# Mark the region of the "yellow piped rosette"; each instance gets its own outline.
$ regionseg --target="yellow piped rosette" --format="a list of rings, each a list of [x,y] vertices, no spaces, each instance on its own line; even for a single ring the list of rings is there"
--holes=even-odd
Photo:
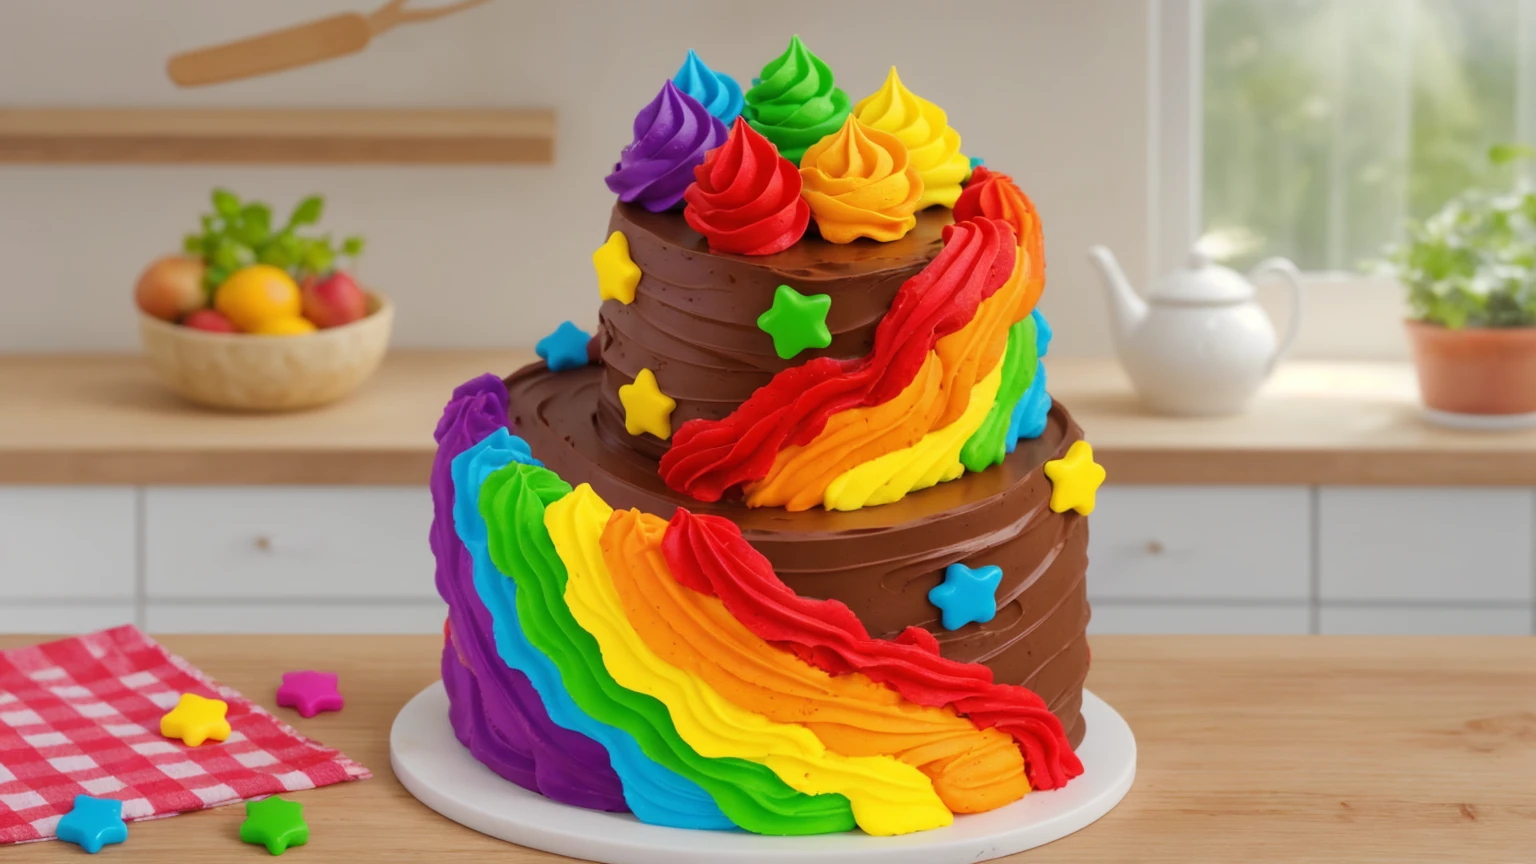
[[[848,243],[862,237],[888,243],[904,236],[916,226],[915,213],[923,196],[924,184],[904,144],[895,135],[869,127],[850,115],[838,132],[828,136],[807,149],[801,161],[802,195],[810,207],[812,217],[822,237],[831,243]]]
[[[889,756],[849,757],[831,753],[811,731],[800,725],[777,723],[729,702],[701,680],[665,662],[651,650],[629,622],[601,552],[600,539],[614,511],[585,483],[545,510],[545,526],[568,573],[565,600],[578,623],[598,641],[606,669],[620,686],[652,696],[666,705],[680,736],[701,755],[718,758],[740,758],[765,765],[790,787],[805,794],[839,793],[848,798],[857,825],[871,835],[894,835],[950,825],[954,817],[938,797],[929,778],[916,768]]]
[[[871,128],[893,134],[905,145],[910,155],[911,165],[923,180],[924,190],[917,205],[920,210],[936,204],[952,208],[962,191],[962,183],[970,169],[969,159],[960,152],[961,136],[948,125],[946,112],[938,106],[906,89],[893,65],[881,89],[855,104],[852,115]]]

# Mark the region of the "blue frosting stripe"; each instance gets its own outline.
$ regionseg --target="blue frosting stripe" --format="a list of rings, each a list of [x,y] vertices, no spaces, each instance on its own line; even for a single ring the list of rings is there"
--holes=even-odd
[[[744,97],[740,85],[730,76],[716,72],[704,64],[694,50],[690,49],[684,62],[674,77],[673,82],[681,91],[698,101],[726,126],[730,126],[743,109]]]
[[[1020,439],[1037,439],[1045,431],[1048,413],[1052,405],[1052,400],[1046,388],[1047,373],[1043,358],[1028,389],[1013,407],[1009,430],[1005,439],[1007,453],[1014,452]],[[1037,308],[1030,314],[1035,318],[1037,354],[1041,359],[1046,355],[1053,335],[1052,328]]]
[[[526,442],[503,429],[499,429],[453,459],[452,476],[456,492],[454,516],[457,533],[471,555],[476,592],[492,616],[497,651],[508,665],[524,674],[538,693],[553,723],[593,739],[608,751],[612,766],[622,782],[625,800],[637,818],[648,823],[691,829],[727,829],[736,827],[698,785],[645,756],[633,736],[623,730],[599,722],[582,711],[570,697],[553,662],[527,640],[517,619],[516,582],[499,572],[489,557],[487,527],[477,505],[480,489],[488,476],[514,462],[542,467],[532,456]]]

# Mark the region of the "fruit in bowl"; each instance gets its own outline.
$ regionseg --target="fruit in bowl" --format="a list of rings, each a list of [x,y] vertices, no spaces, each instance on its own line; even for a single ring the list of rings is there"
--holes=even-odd
[[[339,244],[313,230],[321,216],[324,201],[315,195],[300,202],[283,225],[273,226],[270,206],[242,200],[227,190],[214,190],[212,212],[201,217],[201,230],[185,237],[183,255],[160,257],[143,272],[134,290],[145,348],[152,365],[182,395],[199,404],[245,410],[283,410],[316,406],[342,397],[360,385],[378,366],[387,347],[393,314],[387,299],[363,289],[351,274],[337,265],[342,258],[354,262],[364,246],[361,237],[348,237]]]

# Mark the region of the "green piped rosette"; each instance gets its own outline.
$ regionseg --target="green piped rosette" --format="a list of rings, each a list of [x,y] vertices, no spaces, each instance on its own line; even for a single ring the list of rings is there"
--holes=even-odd
[[[744,115],[752,127],[775,145],[782,156],[798,166],[807,148],[839,129],[851,111],[851,103],[846,93],[835,85],[833,74],[827,64],[807,49],[798,36],[794,36],[785,52],[764,67],[758,81],[745,95]]]

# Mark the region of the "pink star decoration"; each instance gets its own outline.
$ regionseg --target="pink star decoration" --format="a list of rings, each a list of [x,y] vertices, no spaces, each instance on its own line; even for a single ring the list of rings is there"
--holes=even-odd
[[[278,705],[284,707],[295,707],[304,718],[312,717],[322,711],[336,711],[343,708],[344,700],[338,689],[338,674],[313,671],[296,671],[284,673],[276,695]]]

